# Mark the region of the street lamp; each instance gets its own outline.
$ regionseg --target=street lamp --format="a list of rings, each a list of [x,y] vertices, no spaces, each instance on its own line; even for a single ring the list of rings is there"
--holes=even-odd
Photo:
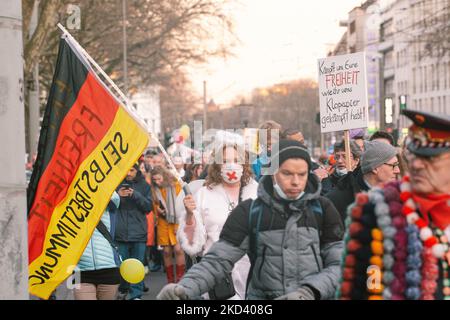
[[[127,44],[126,23],[126,10],[127,4],[126,0],[122,0],[123,21],[123,63],[124,83],[124,91],[127,96],[128,92],[128,87],[127,68]]]

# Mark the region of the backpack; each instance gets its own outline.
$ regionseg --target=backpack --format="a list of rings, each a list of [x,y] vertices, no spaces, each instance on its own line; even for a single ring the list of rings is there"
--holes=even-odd
[[[246,296],[249,283],[251,279],[257,255],[257,250],[260,226],[263,214],[264,208],[264,203],[258,198],[253,200],[250,206],[249,221],[248,227],[249,237],[249,251],[247,254],[249,257],[251,264],[249,275],[247,279]],[[308,202],[308,209],[312,212],[316,222],[320,237],[322,232],[323,216],[323,209],[320,200],[314,199]]]

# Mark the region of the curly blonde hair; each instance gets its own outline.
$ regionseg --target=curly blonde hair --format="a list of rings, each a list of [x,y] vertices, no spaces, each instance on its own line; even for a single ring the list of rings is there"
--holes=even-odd
[[[208,173],[205,184],[209,189],[216,185],[222,184],[224,181],[221,175],[221,166],[223,165],[214,162],[209,165],[208,169]],[[243,174],[240,181],[241,183],[241,187],[247,186],[253,176],[253,172],[249,163],[249,154],[245,149],[245,162],[242,164],[243,168]],[[215,160],[215,155],[216,151],[220,151],[221,149],[224,154],[226,148],[233,148],[237,151],[240,151],[236,145],[225,145],[220,148],[212,152],[211,158]]]

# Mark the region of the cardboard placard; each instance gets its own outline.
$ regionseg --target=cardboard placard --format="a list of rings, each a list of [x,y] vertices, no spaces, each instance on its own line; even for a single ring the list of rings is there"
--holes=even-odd
[[[368,127],[368,107],[365,56],[364,52],[350,54],[330,57],[318,60],[319,78],[320,121],[321,133],[331,132]]]

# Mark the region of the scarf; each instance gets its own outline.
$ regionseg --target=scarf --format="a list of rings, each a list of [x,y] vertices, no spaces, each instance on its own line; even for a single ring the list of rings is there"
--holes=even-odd
[[[177,220],[175,208],[176,191],[174,186],[170,186],[163,189],[165,189],[166,196],[166,200],[163,196],[160,188],[155,188],[155,192],[157,199],[161,201],[161,202],[164,206],[166,210],[165,220],[169,223],[174,224],[178,223]]]
[[[435,225],[442,230],[445,230],[450,224],[450,194],[433,195],[431,194],[424,196],[412,193],[412,197],[414,201],[417,205],[419,209],[422,214],[424,220],[429,224],[429,220],[430,218]]]

